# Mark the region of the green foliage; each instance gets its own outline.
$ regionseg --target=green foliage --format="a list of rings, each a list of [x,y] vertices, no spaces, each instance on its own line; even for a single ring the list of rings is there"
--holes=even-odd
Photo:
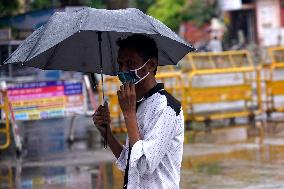
[[[52,0],[35,0],[33,1],[35,2],[31,3],[31,7],[33,10],[40,9],[48,8],[50,7],[62,5],[61,6],[81,6],[89,6],[95,8],[104,8],[106,7],[105,2],[104,0],[58,0],[54,1],[57,3],[54,5],[53,6]]]
[[[191,2],[187,0],[156,0],[155,3],[150,6],[147,11],[148,14],[156,18],[161,21],[169,27],[174,30],[178,29],[179,26],[182,21],[192,21],[198,26],[200,26],[207,22],[209,22],[216,12],[217,6],[217,1],[216,1],[212,4],[208,4],[207,1],[203,0],[192,0]]]
[[[53,6],[52,1],[53,0],[34,0],[30,5],[32,10],[35,10],[48,8]]]
[[[187,4],[181,12],[183,21],[192,21],[198,26],[202,26],[204,23],[209,22],[216,12],[217,6],[217,1],[214,2],[216,3],[210,4],[212,5],[206,3],[205,1],[199,0],[192,0],[192,2]]]
[[[105,1],[101,0],[89,0],[87,5],[93,8],[106,8],[106,6]]]
[[[147,12],[147,9],[156,2],[154,1],[156,0],[135,0],[135,7],[144,12],[144,13]]]
[[[169,27],[174,30],[178,29],[179,25],[182,20],[181,12],[183,8],[186,4],[186,0],[174,0],[176,1],[168,0],[156,0],[156,2],[148,8],[148,9],[147,13],[152,16],[159,20],[165,24]]]
[[[19,4],[18,0],[0,0],[0,16],[4,16],[13,14],[13,12],[17,10],[19,8]]]

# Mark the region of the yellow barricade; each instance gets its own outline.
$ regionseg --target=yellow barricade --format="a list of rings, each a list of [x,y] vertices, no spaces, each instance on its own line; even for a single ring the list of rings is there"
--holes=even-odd
[[[6,167],[8,168],[2,166],[1,168],[0,166],[0,189],[2,188],[1,186],[2,184],[3,188],[12,189],[14,188],[13,182],[13,178],[12,167]]]
[[[10,130],[9,115],[9,103],[7,95],[7,91],[5,90],[1,90],[0,88],[0,110],[4,112],[5,114],[5,120],[0,120],[1,124],[0,131],[0,135],[1,139],[3,137],[5,142],[3,142],[2,141],[4,140],[0,140],[2,142],[1,144],[0,145],[0,150],[2,150],[8,148],[11,142]],[[4,126],[4,127],[1,126],[5,125]],[[3,123],[5,124],[2,124]]]
[[[263,65],[263,69],[264,68],[266,73],[264,78],[266,89],[265,91],[266,95],[266,109],[268,116],[275,112],[284,112],[284,104],[283,100],[280,102],[276,102],[278,97],[279,98],[284,98],[284,47],[274,47],[268,49],[269,54],[272,61],[270,65]]]
[[[178,71],[177,68],[177,66],[173,65],[168,65],[166,66],[158,66],[156,74],[157,73],[158,74],[168,72],[166,73],[170,72],[173,72]]]
[[[260,73],[259,69],[255,69],[250,54],[246,51],[224,51],[226,52],[214,53],[191,53],[186,56],[187,64],[183,66],[186,74],[184,92],[185,90],[185,100],[188,107],[188,121],[206,121],[229,118],[245,117],[254,118],[255,115],[261,113],[261,102]],[[223,109],[221,104],[226,104],[231,105],[234,103],[240,103],[242,107],[235,108]],[[209,106],[209,110],[198,110],[198,106],[205,105]],[[217,110],[210,110],[213,105],[217,106]],[[255,92],[258,95],[254,95]]]

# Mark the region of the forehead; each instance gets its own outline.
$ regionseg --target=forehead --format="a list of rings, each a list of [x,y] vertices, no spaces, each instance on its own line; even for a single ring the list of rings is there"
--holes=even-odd
[[[142,58],[137,51],[138,50],[127,48],[121,48],[120,50],[119,48],[118,55],[118,62],[122,62],[131,60],[137,62],[141,61],[142,59]]]

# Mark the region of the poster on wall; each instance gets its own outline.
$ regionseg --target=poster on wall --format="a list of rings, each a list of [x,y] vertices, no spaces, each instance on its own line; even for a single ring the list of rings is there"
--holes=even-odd
[[[16,120],[34,120],[50,118],[67,116],[71,114],[84,112],[84,100],[83,83],[80,81],[44,81],[40,82],[34,82],[14,84],[8,84],[8,98],[12,105],[14,112]]]
[[[281,25],[280,18],[280,10],[278,1],[262,0],[258,0],[260,1],[256,1],[256,6],[257,24],[258,38],[260,45],[268,47],[269,46],[281,45],[282,43],[282,38],[283,38]]]

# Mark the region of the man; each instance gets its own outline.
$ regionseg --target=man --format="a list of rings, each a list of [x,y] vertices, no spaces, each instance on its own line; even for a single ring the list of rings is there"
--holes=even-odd
[[[211,52],[216,52],[214,53],[221,52],[223,51],[222,44],[221,40],[217,38],[219,37],[215,36],[209,41],[207,49]]]
[[[118,167],[125,172],[124,184],[123,188],[134,189],[140,188],[159,189],[164,189],[166,188],[175,189],[179,188],[181,160],[182,160],[184,133],[184,123],[181,105],[177,100],[164,90],[163,85],[156,82],[155,76],[158,64],[158,51],[154,40],[142,35],[136,34],[117,42],[119,48],[118,57],[118,61],[120,73],[118,73],[119,78],[123,84],[117,93],[119,101],[120,107],[123,113],[128,135],[125,146],[122,146],[114,137],[109,128],[107,129],[108,143],[117,160]],[[100,131],[102,136],[105,136],[106,129],[102,125],[110,126],[110,117],[107,102],[104,106],[100,106],[95,113],[93,117],[94,123]]]

